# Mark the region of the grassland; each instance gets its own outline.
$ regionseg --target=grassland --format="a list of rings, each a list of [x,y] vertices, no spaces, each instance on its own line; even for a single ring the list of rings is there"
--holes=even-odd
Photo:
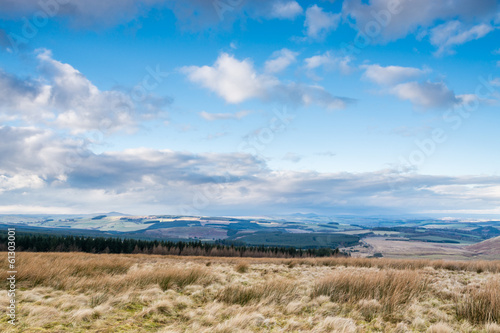
[[[500,332],[500,261],[478,261],[474,262],[351,258],[285,259],[218,258],[68,253],[19,253],[17,283],[18,325],[12,329],[5,314],[0,322],[0,331],[5,332]],[[9,301],[6,289],[0,292],[0,305],[5,309]],[[7,264],[5,254],[0,262],[4,268]]]

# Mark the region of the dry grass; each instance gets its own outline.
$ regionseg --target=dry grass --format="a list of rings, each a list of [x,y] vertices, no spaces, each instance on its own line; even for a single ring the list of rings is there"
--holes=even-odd
[[[296,259],[251,258],[223,258],[67,253],[18,253],[17,298],[20,305],[18,309],[18,326],[12,328],[6,321],[6,315],[0,319],[0,332],[213,332],[455,332],[499,333],[500,262],[450,262],[446,261],[338,258]],[[0,291],[0,307],[6,307],[9,300],[6,289]],[[7,267],[6,256],[0,256],[0,265]],[[7,278],[3,269],[0,278]]]
[[[280,279],[266,282],[265,283],[251,286],[229,285],[220,291],[216,298],[220,301],[231,304],[245,305],[251,302],[275,302],[280,303],[284,297],[292,295],[297,288],[294,284],[287,280]]]
[[[30,255],[29,260],[21,255],[17,263],[18,267],[22,267],[17,276],[18,283],[22,283],[26,288],[33,288],[41,286],[62,290],[119,292],[134,287],[142,288],[156,283],[164,290],[174,287],[182,288],[187,285],[199,282],[205,284],[210,282],[212,278],[207,268],[200,266],[187,268],[181,267],[144,267],[131,269],[135,262],[119,255],[97,255],[66,253],[49,254],[38,253]]]
[[[440,260],[418,259],[395,259],[381,258],[377,259],[365,258],[315,258],[311,259],[297,259],[293,262],[305,265],[323,265],[333,267],[343,266],[348,267],[360,267],[386,269],[411,270],[417,270],[429,267],[436,269],[440,269],[452,271],[467,271],[480,273],[483,272],[500,273],[500,261],[488,261],[484,260],[472,261],[458,261]]]
[[[483,285],[478,285],[467,288],[465,295],[457,297],[457,315],[462,318],[474,323],[482,323],[495,322],[500,323],[500,278],[496,277],[495,279],[491,279]]]
[[[428,288],[429,282],[427,278],[421,274],[410,271],[399,271],[393,270],[373,271],[369,270],[359,271],[353,271],[351,270],[333,274],[324,278],[314,285],[312,293],[312,297],[316,297],[322,295],[328,296],[333,302],[355,304],[361,301],[365,302],[360,304],[362,309],[366,309],[371,312],[373,308],[378,308],[373,303],[365,300],[375,300],[376,304],[381,304],[381,310],[387,315],[393,313],[395,309],[403,305],[408,305],[412,300],[426,292]]]
[[[236,265],[235,270],[239,273],[246,273],[248,271],[249,267],[249,266],[248,262],[244,261],[243,261],[241,262],[240,262]]]

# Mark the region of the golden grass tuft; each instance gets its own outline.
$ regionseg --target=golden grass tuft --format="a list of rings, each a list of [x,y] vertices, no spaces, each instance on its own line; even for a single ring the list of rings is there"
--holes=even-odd
[[[245,305],[251,303],[256,303],[264,301],[267,302],[281,302],[284,297],[292,295],[293,297],[294,292],[297,288],[296,284],[284,279],[277,279],[279,280],[268,281],[264,283],[252,286],[230,285],[221,290],[215,298],[223,303]]]
[[[427,330],[427,333],[452,333],[453,331],[453,330],[448,324],[444,323],[439,323],[431,325]]]
[[[473,323],[484,323],[493,322],[500,323],[500,278],[497,277],[489,279],[487,283],[481,286],[475,286],[467,288],[465,294],[457,297],[456,312],[458,317],[469,321]]]
[[[363,271],[345,270],[330,275],[317,282],[314,286],[311,295],[313,297],[324,295],[329,296],[333,302],[346,303],[354,304],[366,300],[376,300],[380,305],[382,310],[387,314],[392,312],[397,308],[408,303],[426,291],[429,283],[428,279],[421,274],[411,271],[401,271],[391,270],[375,271],[367,270]],[[369,312],[379,307],[372,304]],[[362,303],[360,308],[367,308],[367,304]]]
[[[249,266],[248,262],[244,261],[241,262],[240,262],[235,266],[235,270],[239,273],[245,273],[249,270]]]

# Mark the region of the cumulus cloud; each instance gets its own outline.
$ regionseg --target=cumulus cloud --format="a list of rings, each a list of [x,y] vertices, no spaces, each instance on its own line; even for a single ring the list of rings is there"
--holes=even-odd
[[[277,1],[272,4],[271,16],[276,18],[283,19],[294,19],[303,13],[302,7],[295,1],[289,1],[285,2],[281,1]]]
[[[410,67],[392,66],[388,66],[384,67],[377,64],[372,65],[362,65],[361,68],[365,70],[363,77],[369,80],[378,84],[385,85],[393,85],[401,82],[406,81],[417,78],[421,76],[427,72],[417,68]]]
[[[391,89],[391,92],[401,99],[410,101],[414,105],[426,108],[443,108],[456,106],[461,103],[461,98],[457,96],[442,82],[433,82],[427,81],[425,82],[412,82],[402,83],[397,85]]]
[[[498,4],[496,0],[480,0],[476,1],[462,0],[438,1],[431,0],[411,1],[373,0],[368,1],[358,0],[346,0],[343,4],[343,15],[349,17],[353,20],[357,30],[366,34],[372,34],[375,41],[382,42],[403,38],[409,34],[432,26],[436,22],[440,20],[446,20],[458,18],[465,21],[480,20],[488,21],[492,19],[498,11]],[[373,25],[378,25],[379,29],[379,33],[375,34],[373,30]]]
[[[83,159],[91,155],[91,151],[87,148],[88,142],[74,139],[57,137],[52,131],[39,129],[34,127],[18,127],[0,126],[0,136],[2,139],[0,142],[0,156],[5,157],[0,160],[0,173],[5,181],[9,178],[11,183],[20,177],[32,180],[36,179],[39,186],[40,182],[51,182],[60,179],[64,179],[67,173],[74,165],[79,163]]]
[[[266,61],[265,66],[265,71],[268,73],[276,73],[280,72],[284,70],[289,66],[296,61],[296,56],[297,58],[298,53],[285,48],[283,50],[277,51],[272,54],[270,59]]]
[[[335,30],[338,26],[341,18],[341,14],[337,14],[326,12],[320,7],[313,5],[306,10],[306,17],[304,25],[306,29],[307,36],[313,39],[321,39],[325,38],[330,31]]]
[[[259,74],[254,68],[253,64],[249,59],[239,60],[228,54],[222,53],[215,62],[213,66],[189,66],[181,68],[181,72],[187,75],[188,79],[192,82],[196,83],[220,96],[228,103],[237,104],[252,98],[258,98],[264,101],[277,101],[288,104],[301,105],[317,105],[329,109],[335,109],[344,108],[353,101],[349,98],[334,96],[320,86],[314,86],[291,82],[287,84],[282,82],[272,75],[266,74]]]
[[[339,70],[343,74],[349,74],[354,70],[350,63],[352,59],[348,56],[337,56],[333,54],[329,51],[328,51],[320,55],[316,55],[305,59],[305,68],[311,72],[309,74],[315,78],[313,71],[318,68],[322,68],[327,71],[335,70]]]
[[[495,29],[489,24],[482,23],[468,28],[462,23],[455,20],[439,25],[431,30],[430,40],[432,44],[438,47],[438,50],[434,54],[438,56],[455,53],[452,47],[463,44],[472,40],[480,39]]]
[[[247,110],[243,110],[235,113],[209,113],[205,111],[200,112],[200,116],[206,120],[211,121],[218,120],[237,119],[241,119],[245,117],[251,113],[252,112]]]
[[[387,92],[396,96],[400,99],[409,101],[413,105],[420,108],[446,108],[453,107],[470,102],[478,97],[470,94],[456,95],[444,82],[434,82],[430,80],[424,81],[415,81],[415,80],[431,71],[428,69],[420,69],[411,67],[391,66],[384,67],[377,64],[371,65],[363,65],[359,67],[365,70],[363,74],[364,78],[384,87],[383,92]]]
[[[9,157],[0,161],[0,175],[14,179],[16,175],[24,175],[28,178],[37,178],[49,185],[53,183],[64,183],[69,186],[81,188],[124,189],[137,183],[141,183],[145,178],[163,179],[166,183],[158,182],[165,185],[170,181],[194,184],[198,182],[208,182],[212,181],[211,177],[221,176],[225,174],[229,165],[235,170],[228,170],[230,177],[241,179],[245,177],[249,177],[263,169],[262,162],[250,155],[241,153],[229,154],[195,154],[143,148],[131,149],[118,152],[107,152],[100,154],[93,153],[88,147],[88,142],[72,139],[61,139],[51,131],[30,127],[17,127],[1,126],[0,134],[3,139],[0,143],[0,155]]]
[[[67,129],[74,133],[81,133],[86,131],[99,130],[106,133],[122,129],[132,129],[138,119],[138,104],[142,104],[143,116],[150,116],[160,111],[164,104],[163,99],[159,100],[147,98],[137,104],[130,95],[116,90],[101,91],[80,72],[70,65],[53,59],[52,53],[47,50],[40,50],[37,54],[41,76],[37,78],[22,78],[0,71],[0,114],[11,116],[32,124],[42,123],[55,125],[60,128]]]
[[[190,81],[197,83],[206,88],[214,92],[224,99],[229,103],[239,103],[253,97],[262,96],[271,87],[277,85],[277,80],[271,76],[263,75],[258,75],[254,69],[251,61],[247,59],[240,61],[228,54],[222,53],[213,66],[201,66],[203,67],[193,66],[184,67],[180,70],[187,75]]]

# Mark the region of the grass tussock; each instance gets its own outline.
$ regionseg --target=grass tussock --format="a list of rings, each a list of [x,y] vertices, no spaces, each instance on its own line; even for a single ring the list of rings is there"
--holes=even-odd
[[[484,323],[493,322],[500,323],[500,278],[490,279],[486,284],[479,286],[468,287],[465,294],[457,297],[456,313],[459,318],[465,319],[473,323]]]
[[[182,288],[186,286],[194,284],[198,282],[205,284],[212,281],[212,277],[206,269],[197,267],[190,269],[186,270],[182,269],[169,269],[162,272],[157,276],[159,285],[163,291],[170,289],[175,286]]]
[[[249,270],[249,266],[248,262],[244,261],[241,262],[240,262],[235,266],[235,270],[239,273],[245,273]]]
[[[313,297],[324,295],[329,297],[334,302],[342,303],[359,304],[361,308],[370,311],[379,307],[386,313],[390,313],[400,306],[408,303],[426,291],[429,283],[428,279],[420,273],[416,273],[412,271],[399,271],[395,270],[379,271],[363,271],[345,270],[333,274],[324,278],[316,283],[313,288],[311,295]]]
[[[285,297],[293,296],[297,286],[289,280],[279,279],[278,280],[268,281],[264,283],[251,286],[234,285],[230,285],[221,290],[215,299],[228,304],[238,304],[243,306],[252,303],[256,303],[263,302],[268,303],[275,302],[280,303]]]

